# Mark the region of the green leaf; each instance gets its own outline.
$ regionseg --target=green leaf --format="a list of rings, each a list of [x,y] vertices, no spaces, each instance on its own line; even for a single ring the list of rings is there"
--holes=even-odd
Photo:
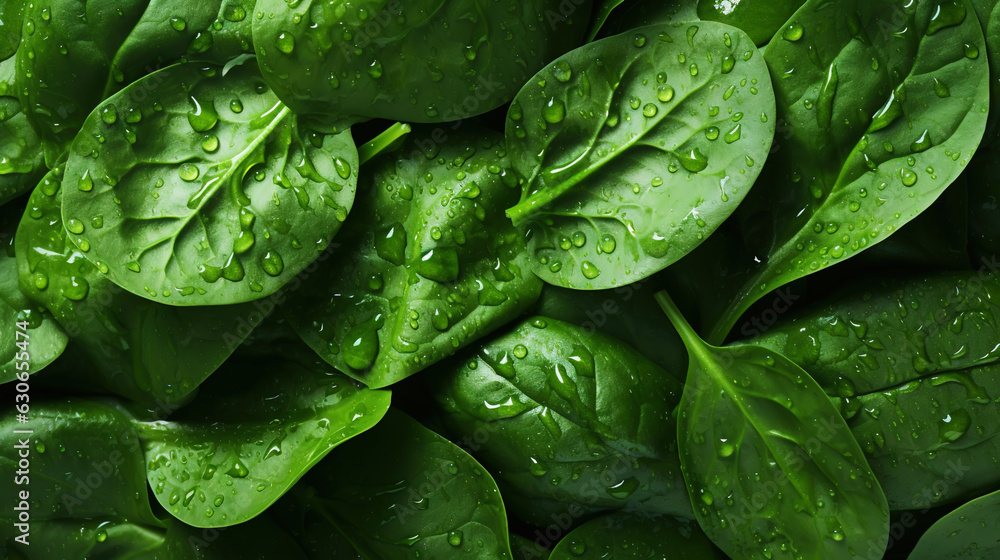
[[[579,291],[546,285],[534,313],[576,325],[588,334],[599,333],[621,340],[662,368],[673,377],[683,382],[687,369],[687,354],[681,339],[655,302],[653,294],[659,288],[660,280],[654,276],[631,284],[610,290]]]
[[[733,558],[763,559],[880,557],[885,549],[889,530],[889,512],[886,499],[859,446],[836,408],[808,374],[782,355],[763,348],[748,346],[718,348],[704,343],[689,326],[664,291],[656,297],[686,343],[691,361],[677,422],[681,464],[698,523],[715,544]]]
[[[256,11],[269,16],[254,18],[253,29],[260,66],[269,84],[296,114],[306,115],[340,128],[372,117],[410,122],[442,122],[460,120],[490,111],[511,99],[524,82],[548,61],[581,43],[588,22],[591,0],[577,0],[567,18],[562,15],[559,0],[533,0],[514,3],[483,3],[471,0],[421,0],[417,1],[367,0],[352,2],[350,6],[313,0],[290,3],[283,0],[257,0]]]
[[[654,558],[668,558],[672,560],[726,560],[725,556],[714,547],[711,542],[692,521],[683,522],[667,517],[653,517],[640,514],[616,513],[591,520],[572,531],[557,544],[549,560],[644,560]]]
[[[196,5],[167,0],[122,0],[113,4],[95,4],[78,0],[53,0],[43,3],[27,2],[24,13],[25,35],[16,60],[19,90],[24,106],[30,108],[30,118],[45,138],[49,166],[55,165],[93,108],[109,96],[159,67],[176,62],[186,54],[192,58],[222,63],[249,49],[249,27],[253,4],[250,0],[207,0]],[[132,91],[135,99],[146,98],[158,90],[159,82],[146,82],[145,87]]]
[[[158,304],[136,296],[115,285],[102,273],[107,267],[102,262],[96,265],[87,259],[90,243],[77,233],[104,224],[100,215],[83,214],[90,219],[73,219],[64,225],[61,214],[62,168],[58,166],[44,178],[32,194],[16,235],[17,258],[20,287],[28,300],[48,311],[91,360],[92,368],[84,368],[75,375],[92,377],[98,385],[135,400],[165,403],[182,401],[231,354],[251,330],[259,310],[251,304],[221,307],[175,307]]]
[[[259,299],[275,292],[324,252],[353,204],[358,168],[357,152],[348,132],[330,136],[307,129],[266,87],[253,64],[241,64],[226,70],[213,66],[182,64],[156,72],[118,93],[91,113],[72,147],[64,181],[63,217],[85,222],[79,239],[92,247],[85,257],[106,267],[107,278],[134,294],[176,306],[231,304]],[[101,217],[102,227],[90,226],[92,217]],[[147,94],[155,86],[156,96]]]
[[[373,388],[383,387],[406,378],[513,319],[536,300],[542,284],[527,268],[523,239],[502,213],[517,197],[516,181],[508,169],[501,136],[482,130],[443,134],[441,128],[410,133],[398,156],[375,159],[368,164],[360,189],[362,196],[338,240],[345,248],[323,264],[283,307],[289,321],[308,344],[328,363]]]
[[[847,397],[889,389],[925,376],[959,370],[1000,360],[1000,277],[985,271],[967,271],[911,276],[869,277],[850,284],[814,305],[793,313],[768,330],[744,342],[781,353],[806,370],[832,396]]]
[[[422,558],[467,558],[477,560],[512,559],[504,505],[492,477],[478,462],[456,446],[400,412],[391,412],[374,429],[337,450],[329,459],[310,471],[305,480],[310,486],[302,495],[307,508],[315,513],[311,517],[323,520],[327,533],[340,533],[351,543],[361,557],[388,560],[411,559],[416,553]],[[386,460],[386,449],[391,449],[392,460]]]
[[[40,371],[61,355],[66,346],[67,336],[59,325],[49,313],[35,305],[20,291],[18,284],[18,275],[13,232],[20,214],[17,208],[7,207],[0,210],[0,218],[7,226],[0,230],[0,325],[4,325],[0,331],[0,383],[7,383],[15,380],[19,374],[32,374]]]
[[[1000,364],[994,364],[934,374],[887,389],[842,400],[847,422],[868,460],[887,497],[890,508],[896,510],[922,509],[975,497],[1000,485],[1000,417],[997,412],[1000,395]]]
[[[944,516],[928,529],[917,543],[907,560],[939,560],[962,559],[996,560],[1000,554],[1000,490],[973,500]]]
[[[527,83],[514,100],[507,114],[506,134],[514,169],[524,182],[521,201],[506,212],[528,235],[533,269],[545,282],[576,289],[602,289],[628,284],[663,269],[696,247],[730,215],[748,192],[766,159],[774,131],[774,104],[764,59],[743,32],[723,24],[701,22],[646,27],[586,45],[556,60]]]
[[[754,301],[780,286],[848,258],[881,241],[926,209],[963,170],[978,146],[985,127],[989,100],[988,68],[982,31],[967,0],[907,4],[905,8],[886,0],[827,3],[823,0],[809,0],[768,46],[766,56],[774,81],[780,125],[770,174],[740,212],[764,211],[758,220],[770,234],[759,265],[751,265],[751,275],[710,330],[708,341],[721,341],[742,314]]]
[[[700,18],[707,21],[715,21],[737,27],[743,30],[749,35],[756,45],[761,47],[768,43],[779,30],[788,29],[790,34],[796,32],[793,23],[787,21],[804,2],[804,0],[745,0],[734,2],[720,2],[716,0],[697,0],[697,10]]]
[[[284,494],[296,481],[335,447],[375,425],[389,409],[390,392],[361,388],[348,378],[317,365],[275,360],[229,363],[203,387],[196,399],[166,420],[136,421],[148,466],[147,477],[158,502],[172,515],[194,527],[226,527],[254,518]]]
[[[588,42],[593,41],[601,31],[612,11],[624,2],[624,0],[597,0],[596,4],[595,13],[592,17],[587,37]]]
[[[0,4],[0,86],[0,180],[0,206],[30,190],[44,172],[44,159],[40,147],[41,141],[35,128],[23,111],[18,95],[16,72],[16,54],[21,43],[23,16],[26,3],[22,1],[2,0]]]
[[[137,434],[125,415],[105,405],[77,399],[44,402],[32,400],[27,424],[18,424],[13,410],[7,408],[0,423],[0,468],[11,475],[11,480],[0,486],[0,496],[8,506],[0,516],[0,542],[32,558],[110,558],[100,554],[113,546],[115,541],[105,542],[100,535],[114,534],[118,525],[134,525],[123,538],[134,544],[154,545],[162,540],[163,526],[151,511],[144,479],[144,463]],[[21,492],[27,492],[27,510],[29,518],[27,531],[15,526],[19,512],[13,508],[21,503]],[[28,532],[28,546],[14,544],[14,538]],[[61,534],[62,539],[46,540],[44,534]],[[15,433],[15,430],[31,430],[30,434]],[[18,466],[22,459],[26,460],[28,467]]]
[[[675,443],[676,426],[670,414],[680,399],[681,383],[621,342],[553,319],[537,317],[524,321],[436,377],[435,394],[450,432],[496,473],[512,513],[539,527],[565,523],[595,512],[618,509],[685,516],[692,514],[680,471]]]

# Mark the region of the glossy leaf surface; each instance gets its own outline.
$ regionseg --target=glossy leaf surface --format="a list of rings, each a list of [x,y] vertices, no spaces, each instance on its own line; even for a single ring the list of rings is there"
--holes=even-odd
[[[938,521],[923,535],[908,559],[913,560],[943,560],[962,559],[995,560],[1000,556],[1000,490],[971,501],[951,512]]]
[[[128,534],[127,541],[152,547],[162,540],[162,525],[150,509],[144,477],[144,463],[137,435],[127,416],[105,405],[78,399],[44,402],[38,400],[31,403],[30,424],[17,423],[13,408],[6,408],[1,426],[3,450],[0,454],[0,467],[12,477],[11,482],[0,486],[0,492],[5,502],[12,505],[3,512],[0,540],[9,550],[16,550],[31,558],[83,557],[88,553],[101,558],[112,558],[116,540],[106,538],[119,532]],[[15,527],[17,511],[11,508],[21,502],[20,491],[28,491],[27,509],[29,517],[28,546],[14,544],[13,539],[22,532]],[[26,458],[29,466],[22,475],[28,477],[19,483],[14,481],[19,461]],[[32,430],[31,434],[15,434],[14,430]],[[46,541],[46,533],[60,538]]]
[[[314,364],[274,360],[249,363],[234,362],[207,383],[196,400],[166,420],[137,422],[148,467],[147,478],[157,500],[171,515],[194,527],[227,527],[251,519],[266,509],[333,448],[375,425],[389,409],[390,392],[360,388],[347,377]]]
[[[601,289],[624,285],[663,269],[700,244],[732,213],[749,190],[767,158],[774,131],[774,102],[764,59],[742,31],[713,21],[644,27],[584,46],[554,61],[529,81],[516,97],[507,114],[506,137],[515,171],[524,182],[520,202],[506,212],[527,235],[533,270],[547,282],[574,289]]]
[[[16,55],[21,43],[23,13],[26,3],[19,0],[3,0],[0,4],[0,86],[0,205],[5,203],[30,190],[44,171],[43,154],[39,148],[41,141],[34,127],[23,110],[18,91],[16,73]]]
[[[750,304],[777,287],[848,258],[881,241],[927,208],[960,173],[975,151],[985,129],[989,99],[989,74],[982,31],[968,0],[911,3],[901,8],[896,2],[854,0],[832,3],[808,0],[768,46],[766,57],[773,78],[781,127],[765,188],[756,190],[744,212],[763,207],[769,217],[758,218],[771,234],[760,265],[751,266],[751,275],[707,337],[711,341],[720,341]]]
[[[336,450],[329,458],[310,472],[305,481],[311,487],[305,504],[328,523],[327,531],[342,533],[362,557],[389,560],[404,560],[416,556],[430,558],[467,558],[475,560],[508,560],[512,558],[504,506],[493,478],[478,462],[456,446],[400,412],[393,411],[371,431]],[[392,449],[393,460],[385,461],[385,449]]]
[[[459,120],[487,112],[510,100],[524,82],[548,61],[582,42],[590,11],[591,0],[578,0],[564,16],[558,0],[532,0],[482,3],[470,0],[364,0],[347,4],[307,0],[291,3],[280,0],[257,0],[253,31],[261,69],[278,96],[298,114],[311,116],[339,128],[371,117],[413,122],[442,122]]]
[[[687,371],[687,354],[682,341],[676,331],[656,304],[653,295],[660,283],[655,276],[645,280],[610,290],[583,291],[561,288],[549,285],[545,286],[534,312],[540,315],[575,325],[588,334],[599,333],[621,340],[655,363],[682,383]]]
[[[323,263],[284,308],[289,321],[309,345],[329,364],[372,387],[383,387],[402,380],[508,322],[536,301],[542,283],[528,270],[523,240],[502,213],[517,197],[516,181],[508,169],[501,137],[485,131],[455,133],[442,144],[427,136],[428,130],[412,133],[401,150],[370,162],[360,188],[361,199],[337,242],[344,248]]]
[[[61,355],[66,346],[67,336],[51,315],[31,302],[20,290],[18,284],[18,273],[13,234],[20,215],[17,208],[0,208],[0,218],[5,226],[0,226],[0,326],[0,384],[15,380],[19,372],[36,373]]]
[[[668,558],[672,560],[725,560],[725,556],[714,547],[711,542],[693,522],[681,522],[665,516],[652,517],[639,514],[615,513],[588,521],[565,536],[553,550],[550,560],[645,560],[655,558]]]
[[[527,320],[451,366],[436,385],[435,394],[444,413],[445,422],[456,441],[464,442],[497,476],[511,511],[532,524],[545,527],[567,511],[575,518],[608,509],[691,516],[690,504],[680,472],[675,441],[676,424],[670,414],[680,399],[681,383],[621,342],[553,319],[538,317]]]
[[[994,364],[934,374],[893,387],[843,400],[842,405],[848,424],[867,458],[887,497],[891,510],[917,510],[971,498],[1000,486],[1000,393],[1000,364]]]
[[[129,292],[170,305],[185,306],[231,304],[259,299],[273,293],[324,252],[353,204],[358,169],[357,153],[349,132],[333,135],[316,133],[305,126],[267,88],[251,61],[228,69],[192,64],[172,66],[136,82],[101,105],[88,118],[71,151],[64,181],[63,217],[80,220],[84,225],[78,237],[92,247],[85,257],[107,268],[106,276]],[[159,86],[153,95],[136,96],[152,83]],[[88,222],[100,216],[100,228]]]
[[[860,448],[843,419],[821,388],[807,373],[779,353],[752,346],[718,348],[705,344],[691,329],[664,291],[656,296],[687,344],[691,360],[683,397],[678,410],[678,441],[682,468],[698,522],[711,540],[731,557],[754,559],[792,559],[800,556],[830,559],[881,556],[886,546],[889,526],[889,511],[886,499]]]
[[[794,313],[748,343],[781,353],[809,372],[830,396],[846,397],[888,389],[927,375],[951,372],[1000,360],[1000,278],[985,271],[971,272],[948,272],[926,275],[897,276],[869,279],[850,285],[813,306]]]
[[[208,0],[197,5],[167,0],[121,0],[113,3],[76,0],[54,0],[44,3],[25,3],[23,43],[17,58],[17,74],[22,102],[45,140],[48,163],[53,166],[69,145],[91,111],[104,99],[143,76],[165,65],[179,61],[183,56],[222,63],[239,54],[250,51],[249,19],[253,5],[249,0]],[[131,94],[137,101],[155,94],[162,82],[147,82]]]
[[[56,168],[45,177],[32,193],[27,210],[21,220],[15,240],[20,288],[30,301],[48,311],[91,360],[93,369],[79,373],[91,375],[105,388],[134,400],[168,402],[182,401],[231,354],[252,328],[249,322],[258,311],[249,304],[221,307],[199,307],[181,308],[161,305],[136,296],[113,284],[103,273],[102,264],[95,265],[87,259],[89,242],[78,234],[103,222],[99,215],[63,223],[61,215],[61,168]]]

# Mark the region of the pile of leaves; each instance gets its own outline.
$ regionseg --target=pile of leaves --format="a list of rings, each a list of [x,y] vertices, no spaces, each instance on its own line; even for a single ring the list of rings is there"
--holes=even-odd
[[[1000,127],[1000,8],[991,0],[434,0],[0,1],[0,454],[0,551],[10,559],[529,559],[757,559],[1000,558]]]

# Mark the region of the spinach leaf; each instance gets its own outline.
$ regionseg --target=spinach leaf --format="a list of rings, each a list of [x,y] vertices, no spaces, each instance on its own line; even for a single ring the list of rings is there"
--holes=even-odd
[[[144,479],[144,464],[137,435],[127,416],[105,405],[74,398],[55,401],[31,401],[30,424],[18,424],[12,410],[7,410],[0,421],[0,467],[13,478],[12,482],[0,486],[0,496],[9,506],[0,516],[0,541],[10,550],[21,552],[27,557],[58,558],[111,557],[105,552],[116,546],[115,534],[135,546],[155,546],[163,539],[163,525],[151,511]],[[45,526],[62,538],[48,541],[35,532]],[[26,527],[17,527],[19,511],[13,508],[16,504],[26,511],[29,519]],[[15,538],[26,532],[28,545],[16,544]],[[34,432],[28,435],[14,432],[27,430]],[[27,468],[18,464],[23,458],[28,464]],[[28,492],[26,500],[20,492]]]
[[[523,240],[502,213],[517,197],[516,181],[508,169],[502,137],[491,132],[466,129],[452,134],[443,144],[440,128],[411,133],[398,154],[388,154],[369,163],[360,190],[363,195],[339,239],[345,248],[324,263],[290,299],[284,310],[291,325],[322,358],[338,369],[373,388],[384,387],[408,377],[513,319],[536,300],[542,284],[527,268]]]
[[[16,55],[21,41],[23,13],[26,3],[22,1],[4,0],[0,2],[0,76],[0,206],[30,190],[44,172],[44,158],[39,148],[41,141],[34,127],[25,114],[19,98],[16,76]]]
[[[1000,360],[1000,277],[984,272],[947,272],[903,278],[896,276],[874,280],[870,278],[850,284],[813,307],[794,313],[770,329],[751,339],[747,343],[781,353],[806,370],[831,396],[848,397],[885,390],[928,375],[951,372]]]
[[[787,23],[790,29],[794,29],[794,23],[786,21],[803,5],[804,0],[745,0],[734,2],[721,2],[717,0],[697,0],[697,11],[700,18],[707,21],[716,21],[737,27],[745,31],[758,46],[763,46],[771,41],[773,36]]]
[[[766,56],[774,81],[782,136],[764,187],[751,196],[746,211],[763,209],[770,217],[758,219],[771,233],[765,256],[710,331],[708,341],[721,341],[750,304],[777,287],[848,258],[881,241],[926,209],[959,174],[977,148],[985,127],[988,105],[988,71],[982,31],[967,1],[912,3],[900,8],[895,2],[851,0],[837,3],[809,0],[768,46]]]
[[[847,422],[886,494],[890,508],[894,510],[921,509],[974,497],[1000,485],[1000,417],[997,413],[1000,396],[1000,364],[995,364],[935,374],[889,388],[844,400]]]
[[[602,30],[602,36],[626,32],[641,27],[668,23],[693,22],[700,19],[698,13],[696,1],[676,1],[672,0],[667,2],[636,0],[627,4],[623,8],[613,12],[607,23]]]
[[[623,0],[597,0],[595,8],[595,14],[592,18],[587,36],[587,41],[590,42],[594,40],[602,29],[612,12],[625,1]]]
[[[188,50],[203,51],[220,39],[210,58],[219,64],[241,53],[249,35],[249,21],[244,22],[253,4],[248,0],[208,0],[197,7],[166,0],[122,0],[113,4],[78,0],[54,0],[25,3],[23,42],[17,58],[17,73],[22,101],[45,140],[47,162],[53,167],[83,124],[89,112],[110,95],[163,65],[178,61]],[[132,91],[136,101],[152,95],[162,83],[155,81]],[[206,52],[194,58],[205,60]],[[246,28],[241,33],[232,27]]]
[[[704,343],[685,321],[665,291],[656,297],[686,343],[690,357],[690,369],[677,415],[678,443],[682,468],[697,520],[711,540],[731,557],[755,559],[880,557],[886,547],[889,525],[889,511],[886,499],[860,448],[836,408],[807,373],[779,353],[753,346],[719,348]]]
[[[612,509],[691,516],[690,504],[680,472],[675,442],[676,426],[671,414],[680,397],[682,384],[623,343],[553,319],[536,317],[523,322],[448,369],[446,374],[436,378],[435,397],[443,410],[444,422],[457,441],[462,441],[497,475],[509,507],[517,516],[537,526],[549,526],[567,517],[574,521],[587,514]]]
[[[764,59],[742,31],[713,21],[645,27],[584,46],[556,60],[528,82],[514,100],[507,114],[506,134],[514,169],[524,182],[521,201],[506,212],[527,234],[533,269],[545,282],[576,289],[603,289],[630,283],[663,269],[697,246],[729,216],[748,192],[768,155],[774,130],[774,104]]]
[[[4,517],[0,535],[0,553],[6,557],[31,560],[60,560],[68,558],[86,558],[96,560],[119,560],[125,558],[147,558],[151,560],[227,559],[237,555],[241,558],[268,559],[281,555],[291,560],[306,557],[295,553],[297,545],[269,519],[258,518],[239,526],[220,530],[201,530],[169,519],[159,520],[151,508],[144,478],[145,467],[138,436],[128,417],[112,406],[74,398],[33,403],[30,427],[35,434],[25,436],[12,432],[29,426],[14,423],[14,414],[5,414],[0,462],[5,472],[16,473],[20,450],[26,448],[30,464],[28,478],[22,485],[6,485],[0,493],[11,506],[20,506],[19,491],[28,491],[29,528],[26,546],[14,540],[20,534],[15,517]]]
[[[567,17],[560,14],[560,0],[527,0],[515,3],[483,3],[471,0],[441,1],[362,0],[349,5],[311,0],[290,3],[283,0],[257,0],[253,30],[260,66],[269,84],[292,110],[339,128],[373,117],[411,122],[442,122],[459,120],[487,112],[510,100],[524,82],[548,61],[581,43],[588,22],[591,0],[575,0],[576,7]]]
[[[360,557],[399,560],[414,558],[466,558],[478,560],[512,559],[503,502],[491,476],[478,462],[456,446],[402,413],[392,411],[368,433],[346,444],[311,471],[304,480],[309,486],[300,493],[313,521],[326,527],[325,532],[343,535]],[[393,460],[386,460],[386,449],[392,449]]]
[[[974,559],[992,560],[1000,557],[1000,541],[997,536],[1000,532],[1000,490],[973,500],[946,515],[935,523],[920,539],[908,560],[927,560]]]
[[[67,336],[59,325],[47,311],[38,307],[28,300],[18,287],[18,275],[13,232],[3,227],[0,231],[0,325],[4,325],[0,331],[0,384],[11,382],[21,376],[40,371],[61,355],[66,346]],[[7,207],[0,210],[0,224],[16,226],[19,215],[16,208]]]
[[[573,290],[546,285],[534,313],[578,326],[588,334],[600,333],[623,341],[682,383],[687,370],[687,355],[682,340],[656,304],[653,295],[659,282],[651,278],[610,290],[583,291]]]
[[[573,559],[592,560],[643,560],[653,558],[669,558],[673,560],[724,560],[728,558],[716,549],[700,529],[691,522],[682,522],[666,517],[652,517],[640,514],[615,513],[591,520],[574,530],[561,540],[552,552],[550,560],[569,560]]]
[[[91,218],[62,221],[61,208],[63,169],[58,167],[47,174],[32,194],[15,238],[20,287],[27,299],[49,312],[90,359],[92,369],[76,374],[90,376],[105,388],[134,400],[172,403],[182,401],[230,355],[252,328],[252,321],[259,313],[253,305],[181,308],[161,305],[133,295],[109,281],[103,273],[107,266],[87,260],[90,243],[79,235],[86,227],[96,229],[103,224],[100,215],[80,214]]]
[[[78,239],[91,247],[85,256],[99,266],[109,279],[134,294],[179,306],[233,304],[262,298],[275,292],[324,252],[353,204],[358,168],[357,153],[349,132],[333,135],[317,133],[305,126],[268,90],[254,67],[246,64],[227,68],[189,63],[163,69],[125,88],[92,113],[74,143],[65,171],[63,217],[81,222]],[[160,84],[153,95],[143,95],[152,84]]]
[[[375,425],[389,409],[390,393],[358,387],[351,379],[320,365],[273,359],[268,361],[230,362],[203,387],[196,399],[166,420],[136,420],[148,468],[147,477],[156,499],[167,511],[185,523],[198,527],[227,527],[254,518],[284,494],[304,474],[335,447]]]

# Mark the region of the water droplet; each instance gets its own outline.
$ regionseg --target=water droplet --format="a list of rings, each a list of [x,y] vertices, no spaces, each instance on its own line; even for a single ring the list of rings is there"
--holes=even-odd
[[[901,180],[904,186],[910,187],[914,185],[917,181],[917,177],[916,173],[909,169],[901,168],[900,171]]]
[[[600,273],[599,269],[592,263],[588,261],[583,261],[581,264],[581,271],[584,277],[588,279],[593,279],[598,277]]]
[[[174,17],[170,19],[170,24],[173,29],[177,31],[184,31],[186,28],[186,23],[183,19]]]
[[[793,22],[786,26],[782,33],[782,37],[786,40],[793,42],[800,40],[803,36],[804,30],[803,26],[797,22]]]
[[[932,143],[931,139],[929,135],[929,131],[925,129],[919,138],[911,144],[910,148],[912,152],[916,153],[924,151],[932,147]]]
[[[694,173],[702,171],[707,168],[708,160],[706,156],[701,152],[699,148],[695,147],[688,152],[682,155],[679,159],[682,166],[690,172]]]
[[[554,124],[561,122],[565,116],[565,107],[563,103],[553,97],[548,102],[542,111],[545,121],[549,123]]]
[[[178,170],[178,174],[181,179],[187,182],[195,181],[200,176],[200,170],[195,164],[185,163],[180,166]]]
[[[652,118],[656,115],[658,111],[657,106],[651,103],[647,103],[643,108],[643,115],[648,118]]]
[[[454,530],[449,533],[447,538],[449,545],[456,547],[461,546],[463,538],[463,533],[459,530]]]
[[[295,45],[295,38],[289,33],[283,32],[279,34],[275,40],[275,45],[278,50],[286,54],[290,54],[294,51]]]
[[[555,78],[560,82],[568,82],[572,77],[572,71],[568,62],[564,61],[556,61],[552,67],[552,71]]]

